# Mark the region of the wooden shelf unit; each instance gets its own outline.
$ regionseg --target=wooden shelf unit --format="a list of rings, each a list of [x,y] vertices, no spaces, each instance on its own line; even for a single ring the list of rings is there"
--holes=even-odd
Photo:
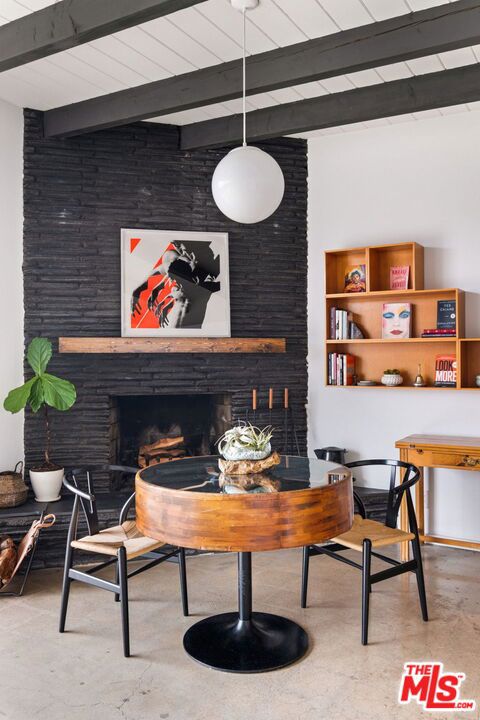
[[[414,242],[398,244],[365,247],[327,251],[325,255],[325,261],[326,291],[327,295],[336,294],[343,294],[346,267],[361,264],[366,266],[366,285],[367,293],[374,292],[387,292],[391,295],[389,274],[390,266],[403,265],[410,265],[409,284],[409,290],[422,290],[424,286],[423,278],[424,274],[423,269],[424,255],[422,246]],[[394,290],[392,294],[398,294]]]
[[[325,382],[328,386],[328,354],[334,351],[355,355],[355,372],[359,379],[370,379],[379,382],[384,370],[390,367],[398,368],[404,379],[404,384],[394,389],[405,389],[413,386],[419,362],[428,389],[475,389],[475,375],[480,374],[480,338],[464,338],[464,292],[458,288],[436,289],[424,289],[423,247],[415,243],[397,244],[325,251],[326,303]],[[382,305],[386,302],[407,302],[412,304],[412,337],[407,339],[382,339]],[[425,328],[435,328],[437,323],[437,300],[454,300],[456,304],[456,338],[422,338],[421,334]],[[356,340],[350,339],[336,340],[330,338],[330,312],[332,307],[352,312],[354,320],[365,334],[366,338]],[[455,354],[457,361],[457,388],[434,388],[435,357],[443,354]],[[366,293],[343,293],[346,267],[364,263],[366,270]],[[390,265],[410,265],[409,286],[407,290],[393,291],[389,289]],[[332,386],[331,387],[385,387],[381,385],[373,386]]]

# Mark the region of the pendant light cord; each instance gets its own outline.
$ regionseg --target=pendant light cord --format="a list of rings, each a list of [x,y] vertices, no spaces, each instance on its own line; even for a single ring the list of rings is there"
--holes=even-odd
[[[246,135],[246,7],[243,10],[243,61],[242,65],[243,71],[243,93],[242,91],[243,101],[243,146],[247,146]]]

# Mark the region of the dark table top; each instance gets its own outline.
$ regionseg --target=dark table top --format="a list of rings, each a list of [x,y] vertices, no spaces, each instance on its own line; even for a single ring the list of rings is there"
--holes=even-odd
[[[316,459],[292,456],[282,456],[280,464],[262,473],[238,476],[221,474],[218,465],[218,456],[201,456],[151,466],[140,471],[139,475],[145,482],[173,490],[181,490],[205,493],[219,493],[234,494],[272,492],[287,492],[321,487],[350,478],[350,471],[338,464]]]

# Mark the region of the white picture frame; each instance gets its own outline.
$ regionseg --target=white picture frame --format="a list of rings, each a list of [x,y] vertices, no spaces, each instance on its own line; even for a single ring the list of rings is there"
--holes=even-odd
[[[230,337],[230,301],[229,278],[228,233],[177,231],[123,228],[121,232],[121,327],[122,337]]]

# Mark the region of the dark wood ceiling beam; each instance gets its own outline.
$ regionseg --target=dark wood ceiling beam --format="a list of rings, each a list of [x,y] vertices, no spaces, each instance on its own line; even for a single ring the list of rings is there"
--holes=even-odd
[[[62,0],[45,8],[0,26],[0,72],[7,70],[119,31],[200,3],[206,0]]]
[[[459,0],[450,3],[263,53],[248,58],[247,87],[248,94],[258,93],[366,69],[480,43],[480,0]],[[68,136],[124,124],[232,99],[241,96],[241,65],[237,60],[70,105],[48,111],[45,115],[45,135],[50,136]]]
[[[250,112],[247,117],[247,133],[249,141],[259,141],[264,139],[382,118],[461,104],[480,100],[480,64],[475,64],[453,69],[361,88]],[[187,125],[181,128],[181,148],[187,150],[223,146],[239,143],[242,138],[242,115],[235,115]]]

